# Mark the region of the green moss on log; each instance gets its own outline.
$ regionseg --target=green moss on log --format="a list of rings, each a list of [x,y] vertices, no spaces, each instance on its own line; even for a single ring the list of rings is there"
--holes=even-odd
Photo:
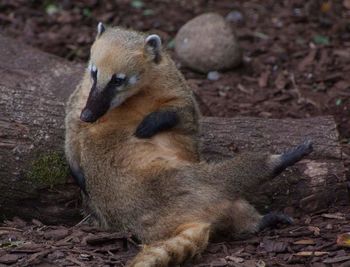
[[[65,158],[62,153],[54,152],[40,156],[34,161],[33,161],[28,173],[28,177],[30,181],[34,183],[34,185],[41,187],[48,187],[52,188],[56,185],[65,183],[68,173],[68,169]]]

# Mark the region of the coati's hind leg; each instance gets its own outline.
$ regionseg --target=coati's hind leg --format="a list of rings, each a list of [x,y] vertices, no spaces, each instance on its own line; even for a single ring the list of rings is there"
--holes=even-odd
[[[258,225],[258,231],[261,231],[267,228],[273,228],[277,226],[278,224],[282,224],[289,225],[293,224],[293,219],[287,215],[283,213],[277,212],[272,212],[263,216],[260,221]]]
[[[231,228],[227,229],[232,233],[234,237],[244,237],[245,235],[257,232],[259,229],[259,224],[262,218],[258,211],[249,203],[243,199],[238,199],[232,203],[231,211],[230,209],[229,214],[229,218],[230,222],[226,224]]]
[[[210,230],[210,223],[204,223],[194,222],[196,223],[191,223],[180,225],[175,232],[174,236],[168,239],[146,246],[142,250],[131,263],[126,266],[130,267],[166,267],[170,265],[174,265],[179,264],[201,253],[207,247]]]
[[[239,232],[249,232],[260,231],[266,228],[275,227],[279,224],[288,224],[288,225],[293,223],[293,219],[285,214],[276,212],[272,212],[262,216],[256,211],[254,207],[250,205],[247,201],[240,199],[234,202],[234,208],[235,212],[234,225],[239,228]],[[286,168],[293,165],[307,155],[313,151],[311,140],[310,142],[309,140],[296,147],[282,154],[278,155],[270,155],[270,164],[266,165],[272,170],[272,177],[276,176],[282,172]],[[263,164],[256,162],[258,163],[255,167],[259,168],[264,169]],[[250,174],[254,176],[254,172]]]
[[[223,228],[225,232],[230,232],[235,237],[242,238],[250,234],[258,232],[266,228],[272,227],[271,228],[275,227],[279,224],[292,224],[293,222],[292,218],[282,213],[269,213],[265,215],[261,215],[250,203],[243,199],[238,199],[233,202],[229,210],[225,219],[219,222]]]
[[[198,177],[212,186],[218,188],[220,191],[225,190],[229,197],[235,197],[239,196],[250,201],[255,195],[261,184],[273,178],[282,172],[283,170],[299,161],[305,156],[312,152],[312,142],[307,141],[285,153],[280,154],[258,153],[241,153],[231,160],[226,160],[218,163],[210,164],[204,164],[198,165],[196,169],[193,170],[192,176]]]

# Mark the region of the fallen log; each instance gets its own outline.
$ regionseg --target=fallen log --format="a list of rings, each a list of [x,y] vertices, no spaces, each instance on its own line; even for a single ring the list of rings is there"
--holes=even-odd
[[[0,36],[0,70],[2,79],[0,81],[0,212],[3,218],[9,218],[16,215],[26,219],[35,218],[47,223],[74,223],[80,218],[78,198],[80,193],[67,174],[63,153],[64,123],[64,103],[81,77],[83,66],[71,63],[57,57],[36,50],[11,39]],[[319,210],[338,200],[346,201],[346,191],[344,170],[335,122],[332,117],[321,117],[298,120],[285,119],[285,120],[254,118],[220,118],[206,117],[201,120],[201,152],[204,158],[210,161],[233,157],[235,153],[243,151],[269,151],[278,153],[308,138],[312,139],[315,145],[315,151],[308,159],[304,160],[266,185],[262,185],[258,203],[261,209],[271,208],[275,209],[292,205],[307,210]]]
[[[70,220],[76,220],[80,217],[76,202],[78,191],[74,185],[66,182],[66,170],[62,153],[64,133],[64,104],[67,97],[80,79],[82,68],[59,58],[39,51],[14,40],[0,36],[0,70],[1,74],[0,85],[0,213],[3,219],[16,215],[26,218],[34,217],[49,223],[58,223]]]
[[[268,151],[274,153],[281,153],[309,138],[313,142],[314,152],[305,159],[285,171],[275,179],[261,186],[261,192],[256,194],[258,198],[254,204],[262,210],[267,209],[277,209],[283,207],[297,207],[307,211],[315,211],[326,208],[334,202],[343,203],[348,203],[348,196],[344,166],[342,160],[342,151],[338,141],[338,134],[334,120],[331,116],[297,119],[268,119],[243,117],[233,118],[221,118],[207,117],[202,120],[201,127],[201,153],[206,160],[219,160],[231,157],[236,153],[244,151]]]

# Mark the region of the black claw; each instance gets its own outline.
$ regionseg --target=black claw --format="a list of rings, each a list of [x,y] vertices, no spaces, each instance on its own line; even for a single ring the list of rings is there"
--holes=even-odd
[[[305,156],[309,154],[313,151],[312,141],[310,140],[306,140],[301,144],[294,148],[282,154],[280,158],[280,162],[276,168],[275,170],[275,174],[278,174],[288,167],[293,165],[297,162],[299,161]]]
[[[293,224],[293,219],[287,215],[282,213],[271,212],[263,216],[263,217],[260,222],[258,227],[259,231],[260,231],[266,228],[276,228],[277,225],[280,224],[290,225]]]

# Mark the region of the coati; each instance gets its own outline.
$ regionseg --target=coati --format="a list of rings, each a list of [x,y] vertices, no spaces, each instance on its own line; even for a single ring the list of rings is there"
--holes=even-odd
[[[128,266],[167,266],[180,263],[200,253],[207,245],[209,239],[219,233],[236,235],[256,232],[274,223],[290,223],[291,219],[284,214],[272,213],[262,216],[249,203],[250,197],[259,185],[274,177],[312,151],[311,141],[305,142],[297,147],[281,155],[243,153],[230,160],[217,163],[208,163],[200,160],[198,150],[198,110],[193,96],[183,77],[162,47],[160,38],[156,35],[149,35],[117,27],[105,27],[101,22],[98,26],[96,39],[92,46],[89,64],[81,82],[68,100],[66,111],[66,130],[65,149],[67,158],[73,174],[85,195],[89,205],[96,215],[103,227],[114,230],[131,232],[146,245]]]

